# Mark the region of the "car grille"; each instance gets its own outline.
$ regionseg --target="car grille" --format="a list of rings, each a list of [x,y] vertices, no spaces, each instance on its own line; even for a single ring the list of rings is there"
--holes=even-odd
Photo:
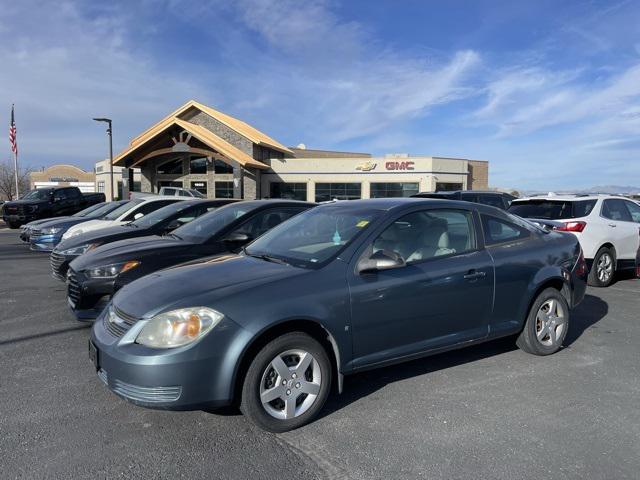
[[[138,320],[137,318],[128,315],[114,308],[113,312],[120,321],[116,323],[109,321],[110,314],[105,315],[103,320],[106,330],[114,336],[119,338],[125,334]]]
[[[114,392],[130,400],[148,403],[163,403],[176,401],[180,397],[182,388],[180,386],[160,387],[144,387],[130,384],[116,379],[112,379],[111,387]]]
[[[30,231],[25,232],[29,237],[32,240],[37,240],[41,235],[42,237],[42,233],[41,229],[36,228],[32,228],[28,230]]]
[[[66,271],[69,265],[64,261],[66,260],[65,256],[61,255],[54,251],[50,256],[50,262],[53,276],[61,280],[65,281]]]
[[[77,279],[77,274],[73,269],[69,268],[67,272],[67,290],[68,296],[76,305],[81,297],[81,291],[80,286]]]

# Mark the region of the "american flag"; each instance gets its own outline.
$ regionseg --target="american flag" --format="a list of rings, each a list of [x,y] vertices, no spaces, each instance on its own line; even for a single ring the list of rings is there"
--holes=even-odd
[[[14,113],[14,107],[12,104],[11,115],[11,121],[9,129],[9,138],[12,152],[17,155],[18,151],[17,140],[17,134]]]

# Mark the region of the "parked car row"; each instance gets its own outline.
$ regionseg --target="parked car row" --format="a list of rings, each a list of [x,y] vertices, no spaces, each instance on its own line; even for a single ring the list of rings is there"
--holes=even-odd
[[[320,204],[285,200],[234,201],[153,196],[120,203],[105,214],[98,208],[81,216],[58,220],[66,229],[51,253],[52,275],[66,282],[68,303],[79,320],[95,319],[89,343],[89,354],[98,377],[116,394],[143,407],[170,409],[195,409],[237,404],[246,416],[265,430],[279,432],[293,429],[311,421],[319,414],[332,388],[342,391],[345,375],[510,335],[523,350],[541,356],[558,351],[569,328],[570,312],[584,297],[588,269],[577,237],[570,233],[546,229],[498,208],[464,201],[428,199],[374,199]]]

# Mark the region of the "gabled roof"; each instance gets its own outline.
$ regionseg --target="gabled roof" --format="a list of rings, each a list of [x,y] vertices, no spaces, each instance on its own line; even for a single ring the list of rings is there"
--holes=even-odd
[[[190,100],[182,106],[154,125],[136,137],[130,142],[130,146],[143,142],[150,136],[154,136],[158,129],[162,129],[166,124],[179,117],[189,110],[193,108],[197,109],[209,115],[227,126],[256,144],[264,146],[286,153],[293,154],[292,151],[272,138],[248,124],[240,120],[209,107],[194,100]]]
[[[236,161],[243,166],[247,166],[255,168],[264,169],[270,168],[267,165],[254,159],[249,155],[235,147],[212,132],[201,126],[174,117],[164,119],[155,126],[132,141],[129,147],[119,154],[114,160],[114,164],[118,164],[124,161],[128,157],[140,150],[150,141],[175,126],[176,126],[187,132],[198,140],[226,157]],[[132,165],[133,167],[142,161],[140,160]]]

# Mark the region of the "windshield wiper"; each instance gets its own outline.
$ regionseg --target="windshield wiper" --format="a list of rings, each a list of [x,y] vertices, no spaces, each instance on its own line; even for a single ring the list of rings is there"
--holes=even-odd
[[[126,223],[125,226],[138,228],[138,224],[137,226],[134,222],[128,222],[130,223]]]
[[[183,238],[178,235],[174,233],[168,233],[164,235],[171,238],[179,239],[177,240],[183,240]]]
[[[259,254],[249,253],[244,246],[241,250],[245,255],[252,257],[261,259],[267,261],[284,265],[290,265],[289,262],[288,262],[281,258],[272,256],[265,254]]]

